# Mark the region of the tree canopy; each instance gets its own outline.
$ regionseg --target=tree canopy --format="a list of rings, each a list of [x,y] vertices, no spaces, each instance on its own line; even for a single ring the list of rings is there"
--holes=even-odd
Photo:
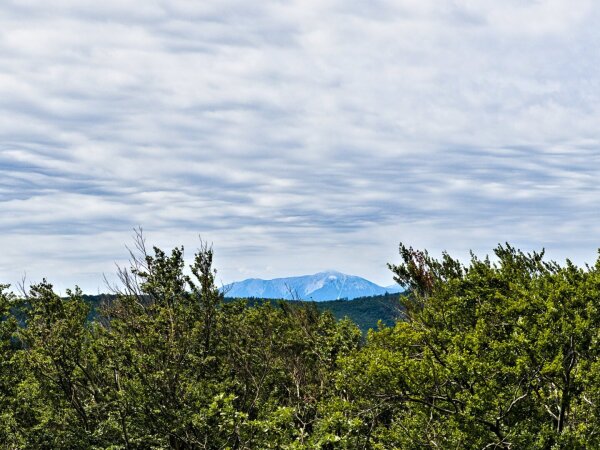
[[[599,342],[600,332],[600,262],[581,268],[568,261],[563,265],[545,259],[543,252],[525,253],[507,244],[496,247],[492,258],[472,256],[466,264],[444,253],[438,260],[425,252],[400,245],[400,264],[390,266],[398,282],[410,290],[400,298],[402,317],[390,327],[382,323],[363,340],[360,329],[348,319],[338,320],[310,304],[266,303],[250,307],[243,301],[225,302],[215,283],[212,248],[202,245],[186,269],[183,247],[166,252],[158,248],[147,250],[140,235],[129,267],[119,271],[122,286],[94,315],[77,287],[62,297],[45,280],[16,296],[7,285],[0,286],[0,447],[7,449],[418,449],[426,448],[567,449],[599,448],[600,400]]]

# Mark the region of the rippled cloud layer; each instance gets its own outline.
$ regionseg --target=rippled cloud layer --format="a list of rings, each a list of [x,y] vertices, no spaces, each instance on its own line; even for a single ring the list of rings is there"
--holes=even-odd
[[[295,275],[333,268],[387,284],[392,281],[384,264],[395,261],[398,241],[440,252],[443,248],[466,256],[469,249],[486,253],[499,242],[509,241],[529,250],[546,247],[552,256],[591,262],[600,243],[600,97],[599,8],[587,0],[509,1],[318,1],[264,2],[156,0],[4,1],[0,13],[0,282],[17,282],[25,272],[34,281],[46,276],[62,288],[78,283],[90,292],[103,291],[102,273],[114,273],[114,262],[123,263],[134,226],[144,226],[149,242],[168,247],[184,243],[190,254],[198,245],[198,234],[214,243],[221,280],[227,282],[252,276],[267,277]]]

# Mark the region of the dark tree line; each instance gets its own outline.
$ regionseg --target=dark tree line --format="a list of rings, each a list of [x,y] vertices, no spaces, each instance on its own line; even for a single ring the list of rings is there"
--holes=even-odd
[[[349,320],[339,320],[309,304],[267,303],[249,308],[244,301],[225,302],[215,283],[211,248],[203,245],[186,271],[182,247],[167,253],[157,248],[147,251],[140,236],[129,268],[120,270],[121,288],[90,318],[90,307],[77,288],[61,298],[45,280],[17,297],[6,285],[0,286],[0,448],[11,449],[416,449],[428,448],[495,449],[579,449],[600,447],[600,263],[581,269],[568,261],[564,266],[545,261],[541,253],[526,254],[508,245],[496,247],[494,261],[474,257],[465,265],[446,254],[440,259],[400,245],[401,264],[390,266],[399,283],[410,289],[410,295],[402,296],[403,316],[396,324],[370,331],[365,342],[358,327]]]

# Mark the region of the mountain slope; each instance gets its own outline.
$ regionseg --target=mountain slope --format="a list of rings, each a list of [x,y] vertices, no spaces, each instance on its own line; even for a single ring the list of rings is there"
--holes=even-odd
[[[395,293],[401,290],[398,285],[395,289],[379,286],[363,278],[349,275],[334,271],[327,271],[315,274],[296,277],[280,278],[271,280],[249,279],[227,285],[223,288],[226,296],[234,298],[263,298],[308,300],[319,301],[343,299],[352,299],[360,297],[382,295],[386,293]]]

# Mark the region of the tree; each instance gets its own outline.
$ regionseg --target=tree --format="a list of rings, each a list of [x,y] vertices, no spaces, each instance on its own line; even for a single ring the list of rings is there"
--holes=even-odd
[[[17,329],[17,321],[13,313],[16,301],[15,295],[8,291],[10,285],[0,285],[0,442],[4,442],[9,446],[15,448],[23,443],[17,431],[18,427],[15,411],[17,404],[17,393],[16,387],[19,379],[15,359],[17,351],[13,337]]]
[[[346,359],[338,376],[341,406],[330,414],[339,418],[328,431],[362,448],[527,448],[534,449],[598,447],[597,406],[599,402],[597,385],[599,316],[600,294],[600,263],[582,270],[568,261],[565,267],[544,260],[543,253],[526,254],[508,245],[495,248],[496,263],[473,256],[467,266],[445,254],[439,261],[425,253],[400,245],[401,264],[390,266],[400,283],[411,289],[411,294],[403,298],[405,317],[394,326],[370,333],[366,347]]]
[[[113,302],[104,308],[105,325],[101,345],[108,356],[108,365],[112,373],[107,377],[106,386],[115,402],[114,416],[118,417],[121,439],[125,447],[152,446],[166,446],[177,449],[190,448],[204,448],[206,441],[206,417],[215,400],[226,389],[218,382],[219,371],[215,345],[218,317],[218,309],[222,296],[214,284],[214,273],[212,267],[212,249],[203,244],[190,267],[191,276],[184,273],[185,264],[183,247],[173,249],[169,255],[155,246],[151,255],[148,251],[140,231],[136,238],[136,252],[132,252],[131,267],[119,271],[123,287]]]
[[[12,345],[19,348],[13,358],[17,365],[18,375],[15,388],[16,400],[12,409],[17,425],[14,431],[25,448],[62,448],[66,449],[89,448],[95,444],[94,432],[98,423],[99,406],[102,401],[89,351],[92,338],[87,321],[89,307],[82,299],[81,290],[67,291],[67,298],[62,298],[55,293],[51,284],[45,280],[33,286],[21,302],[14,318],[19,317],[22,324],[15,332]]]

